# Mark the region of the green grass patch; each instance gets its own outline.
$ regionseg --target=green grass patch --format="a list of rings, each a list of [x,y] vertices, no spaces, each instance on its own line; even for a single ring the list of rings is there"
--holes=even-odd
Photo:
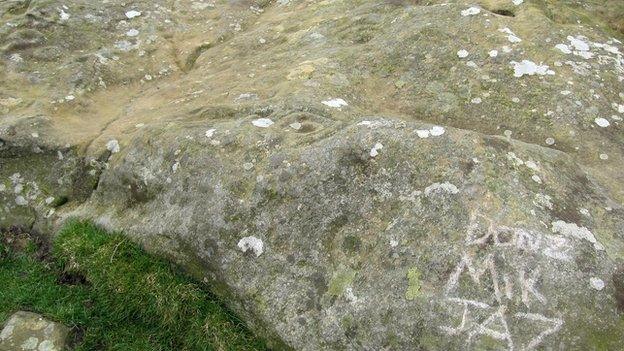
[[[167,261],[150,255],[118,233],[107,233],[90,223],[76,221],[68,224],[57,236],[49,249],[27,233],[3,232],[0,241],[0,325],[14,312],[21,309],[39,313],[73,328],[74,350],[266,350],[265,343],[251,334],[240,321],[203,287],[181,273],[179,269]]]

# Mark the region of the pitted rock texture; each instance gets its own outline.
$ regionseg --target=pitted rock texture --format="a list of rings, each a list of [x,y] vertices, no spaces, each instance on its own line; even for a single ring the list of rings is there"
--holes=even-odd
[[[29,312],[19,311],[11,316],[0,333],[0,350],[7,351],[26,351],[30,350],[45,351],[60,351],[65,349],[65,343],[69,329],[61,324],[49,321],[40,315]]]
[[[624,341],[624,195],[623,148],[624,88],[623,3],[619,1],[477,1],[473,3],[430,1],[176,1],[94,2],[14,1],[3,4],[0,145],[0,225],[22,224],[50,231],[69,216],[90,218],[110,229],[121,230],[151,251],[168,256],[205,281],[277,349],[318,350],[463,350],[618,349]]]

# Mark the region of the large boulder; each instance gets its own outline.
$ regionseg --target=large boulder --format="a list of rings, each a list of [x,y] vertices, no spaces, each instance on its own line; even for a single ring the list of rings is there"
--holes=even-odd
[[[4,12],[11,29],[3,28],[4,61],[0,155],[0,225],[22,224],[50,231],[69,216],[89,217],[109,229],[122,231],[149,250],[167,256],[210,285],[254,330],[268,338],[276,349],[319,350],[604,349],[617,350],[624,341],[624,190],[623,183],[624,53],[622,25],[624,6],[620,1],[551,2],[486,0],[469,4],[434,1],[277,1],[172,2],[97,3],[36,1]],[[59,47],[59,58],[44,61],[35,50],[50,46]],[[45,7],[49,17],[32,15]]]

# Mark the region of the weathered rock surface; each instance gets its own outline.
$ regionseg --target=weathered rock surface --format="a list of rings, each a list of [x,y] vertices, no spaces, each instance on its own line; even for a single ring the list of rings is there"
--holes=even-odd
[[[158,2],[7,1],[3,3],[0,146],[0,225],[20,224],[50,231],[70,215],[91,218],[111,229],[122,230],[151,251],[166,254],[212,285],[257,332],[271,339],[275,348],[306,350],[458,350],[619,349],[624,341],[624,136],[624,55],[621,1],[476,1],[472,3],[429,1],[278,1]]]
[[[62,351],[65,347],[65,343],[68,332],[68,328],[61,324],[49,321],[40,315],[29,312],[19,311],[11,316],[0,333],[0,350],[5,351],[26,351],[30,350],[45,351]]]

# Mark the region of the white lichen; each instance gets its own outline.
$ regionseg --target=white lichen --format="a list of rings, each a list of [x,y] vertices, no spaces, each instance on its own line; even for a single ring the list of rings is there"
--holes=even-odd
[[[563,44],[558,44],[554,47],[557,49],[561,51],[562,53],[567,54],[571,54],[572,52],[572,50],[567,46],[569,45]]]
[[[382,144],[378,142],[371,148],[370,153],[370,157],[376,157],[379,153],[379,152],[383,147],[383,145]]]
[[[610,124],[610,123],[607,119],[600,117],[596,118],[595,118],[594,122],[600,127],[605,128],[609,126]]]
[[[583,37],[579,36],[575,37],[571,36],[566,37],[570,41],[570,45],[576,50],[581,51],[588,51],[591,49],[590,48],[589,44],[585,42]]]
[[[15,198],[15,203],[19,206],[26,206],[28,205],[28,201],[22,196],[20,195]]]
[[[521,77],[525,75],[555,75],[555,72],[552,70],[550,70],[548,65],[537,64],[529,60],[522,60],[521,62],[517,62],[513,61],[511,63],[513,67],[514,71],[514,77]]]
[[[125,14],[128,19],[131,19],[140,16],[142,13],[139,11],[133,10],[129,10],[131,11],[127,11]]]
[[[460,191],[459,190],[455,185],[449,182],[446,182],[442,183],[434,183],[424,189],[424,195],[428,197],[435,194],[456,194]]]
[[[240,250],[244,253],[250,250],[258,257],[264,252],[264,246],[262,240],[254,236],[248,236],[239,240],[237,245]]]
[[[468,50],[462,49],[458,51],[457,52],[457,56],[460,58],[467,58],[465,57],[469,56],[469,52],[467,51]]]
[[[20,347],[21,347],[22,350],[36,350],[39,343],[39,339],[31,336],[22,343]]]
[[[275,123],[270,119],[268,118],[260,118],[252,121],[252,124],[257,127],[264,128],[265,128],[269,127]]]
[[[129,37],[134,37],[139,35],[139,31],[137,29],[131,28],[133,29],[130,29],[124,34]]]
[[[526,167],[534,171],[539,171],[540,169],[536,162],[532,161],[533,160],[529,160],[525,162]]]
[[[518,43],[522,41],[519,37],[515,35],[516,34],[509,29],[510,28],[505,27],[498,30],[501,32],[507,34],[507,38],[509,42],[514,43]]]
[[[416,132],[419,138],[428,138],[430,135],[430,131],[428,130],[416,130]]]
[[[371,129],[381,127],[388,127],[393,125],[394,124],[390,121],[386,120],[381,119],[383,120],[376,120],[372,121],[366,120],[362,121],[357,124],[359,126],[363,126],[371,128]]]
[[[57,348],[51,340],[43,340],[39,345],[37,349],[37,351],[53,351],[57,350]]]
[[[68,21],[71,16],[70,14],[66,12],[62,9],[60,9],[59,12],[59,16],[62,22],[63,21]]]
[[[555,233],[559,233],[565,236],[572,237],[588,241],[594,245],[595,249],[600,250],[604,250],[604,247],[598,242],[593,234],[590,230],[584,227],[580,227],[574,223],[568,223],[561,220],[553,221],[551,230]]]
[[[333,98],[335,99],[331,99],[324,101],[322,101],[322,105],[323,104],[330,107],[336,108],[340,108],[344,106],[348,106],[348,103],[344,100],[340,98]]]
[[[461,16],[465,16],[463,17],[469,16],[476,15],[480,13],[481,11],[481,9],[477,7],[471,7],[469,8],[461,11]]]
[[[444,134],[445,133],[445,129],[443,127],[439,126],[433,126],[433,127],[427,130],[415,130],[416,133],[419,138],[427,138],[431,136],[440,136]]]
[[[605,285],[604,281],[602,279],[594,277],[590,278],[590,286],[594,289],[600,291],[604,289]]]
[[[443,127],[439,126],[433,126],[430,130],[430,132],[432,136],[440,136],[444,134],[445,133],[445,129]]]
[[[118,141],[115,139],[111,139],[113,140],[109,140],[106,145],[107,150],[111,152],[112,153],[116,153],[120,151],[120,147]]]
[[[347,287],[345,290],[345,299],[349,302],[354,303],[358,301],[358,299],[353,292],[353,291],[352,287]]]
[[[519,166],[524,165],[524,161],[518,157],[516,155],[514,152],[508,152],[507,155],[507,159],[512,162],[515,166]]]
[[[15,327],[13,324],[7,324],[4,328],[0,333],[0,340],[5,340],[11,337],[13,333],[13,331]]]
[[[535,194],[535,199],[534,204],[539,207],[544,208],[553,209],[552,199],[550,195],[545,194],[541,194],[537,193],[539,194]]]
[[[234,99],[237,103],[238,102],[246,100],[256,100],[259,98],[257,94],[253,93],[243,93]]]

